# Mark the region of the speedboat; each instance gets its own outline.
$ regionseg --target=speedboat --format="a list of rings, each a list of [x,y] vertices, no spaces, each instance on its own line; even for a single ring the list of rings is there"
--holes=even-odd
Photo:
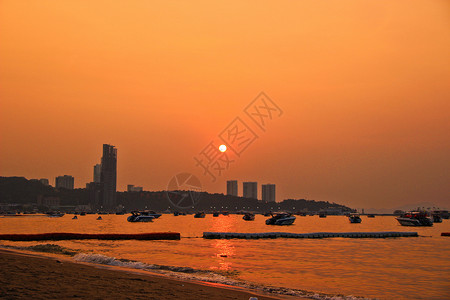
[[[152,222],[155,217],[147,212],[144,212],[135,211],[131,212],[132,215],[127,218],[127,221],[132,222]]]
[[[274,216],[272,214],[272,217],[266,220],[266,225],[289,225],[293,224],[296,218],[296,217],[291,214],[285,213],[281,213]]]
[[[357,214],[350,214],[348,218],[349,218],[350,223],[361,223],[362,221],[359,215]]]
[[[157,213],[154,211],[143,211],[148,215],[153,216],[155,218],[159,218],[162,214]]]
[[[255,220],[255,215],[252,213],[245,213],[243,217],[243,220],[247,221],[251,221]]]
[[[219,212],[213,212],[213,217],[218,217],[219,216]]]
[[[199,212],[195,214],[194,217],[195,218],[205,218],[205,213],[203,212]]]
[[[48,212],[45,214],[49,217],[63,217],[65,214],[66,213],[54,212]]]
[[[425,212],[408,212],[401,215],[402,216],[396,218],[399,223],[403,226],[433,226],[433,222],[432,221],[427,215]]]
[[[102,217],[100,216],[98,216],[96,220],[102,220]]]
[[[76,215],[74,215],[72,219],[78,219]]]
[[[434,214],[432,215],[433,219],[433,223],[442,223],[442,221],[443,221],[441,216],[438,214]]]

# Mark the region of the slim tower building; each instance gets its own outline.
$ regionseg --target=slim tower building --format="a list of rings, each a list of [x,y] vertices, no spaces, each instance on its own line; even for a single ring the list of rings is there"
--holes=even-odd
[[[105,209],[109,210],[113,210],[116,206],[116,191],[117,169],[117,150],[113,145],[103,144],[103,155],[101,161],[101,167],[100,180],[102,191],[102,204]]]
[[[101,164],[97,164],[95,165],[94,165],[93,182],[98,183],[100,183],[101,179]]]
[[[257,199],[257,182],[243,182],[243,197],[246,198],[250,198]]]
[[[275,184],[264,184],[266,185],[262,185],[262,200],[268,202],[274,202],[276,201],[275,192]]]
[[[238,196],[238,184],[237,180],[230,180],[228,181],[227,182],[227,195],[236,196]]]

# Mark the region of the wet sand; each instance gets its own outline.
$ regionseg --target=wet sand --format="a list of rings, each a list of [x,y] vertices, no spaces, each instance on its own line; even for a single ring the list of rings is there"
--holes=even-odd
[[[37,299],[63,299],[72,298],[95,299],[243,299],[248,300],[251,296],[256,297],[260,300],[279,299],[279,298],[256,295],[250,292],[203,284],[175,280],[160,276],[148,274],[137,274],[133,272],[103,268],[81,263],[77,263],[66,260],[6,250],[0,250],[0,299],[18,299],[22,298]]]

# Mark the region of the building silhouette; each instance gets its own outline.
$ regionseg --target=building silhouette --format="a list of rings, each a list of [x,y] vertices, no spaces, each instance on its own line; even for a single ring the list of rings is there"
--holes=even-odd
[[[245,198],[249,198],[258,199],[257,196],[257,182],[243,182],[243,197]]]
[[[276,193],[275,184],[266,184],[262,185],[262,200],[268,202],[275,202],[276,200]]]
[[[90,207],[94,208],[98,210],[101,210],[103,205],[102,200],[102,186],[100,182],[91,182],[86,184],[87,195],[88,197],[88,203],[92,206]]]
[[[236,196],[238,196],[238,184],[237,180],[230,180],[228,181],[227,182],[227,195]]]
[[[101,201],[103,208],[107,210],[114,210],[116,206],[116,192],[117,170],[117,150],[113,145],[103,144],[103,155],[101,161],[101,166],[100,181],[102,190]]]
[[[98,183],[100,183],[101,179],[101,164],[95,164],[93,170],[94,168],[93,178],[93,182]]]
[[[57,176],[55,179],[55,187],[57,188],[74,189],[74,177],[69,175],[66,175],[62,176]]]
[[[42,178],[38,180],[40,181],[39,182],[46,186],[49,186],[49,180],[46,178]]]

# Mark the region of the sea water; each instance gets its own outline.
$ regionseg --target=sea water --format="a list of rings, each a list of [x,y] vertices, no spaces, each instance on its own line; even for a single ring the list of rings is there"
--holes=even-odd
[[[446,220],[431,227],[402,227],[392,216],[362,217],[362,224],[351,224],[345,216],[329,216],[323,219],[317,216],[297,217],[293,226],[265,226],[265,216],[257,215],[255,221],[243,221],[241,214],[215,217],[208,215],[203,219],[195,219],[192,215],[182,216],[164,215],[150,223],[131,223],[126,221],[127,215],[102,215],[103,220],[96,220],[97,215],[78,216],[74,221],[71,214],[59,218],[50,218],[45,216],[13,217],[0,217],[0,233],[36,233],[59,232],[88,233],[140,233],[173,231],[181,233],[181,240],[161,241],[121,241],[87,240],[41,242],[20,242],[0,241],[0,246],[27,247],[40,244],[56,244],[76,251],[75,260],[121,266],[152,271],[169,272],[181,278],[191,278],[247,287],[271,287],[265,289],[295,295],[295,290],[303,290],[331,295],[352,295],[364,297],[384,299],[450,299],[450,237],[442,237],[441,232],[450,232],[450,221]],[[322,232],[348,232],[417,231],[420,237],[391,238],[379,238],[269,239],[202,239],[202,233],[210,231],[252,233],[277,231],[299,233]]]

